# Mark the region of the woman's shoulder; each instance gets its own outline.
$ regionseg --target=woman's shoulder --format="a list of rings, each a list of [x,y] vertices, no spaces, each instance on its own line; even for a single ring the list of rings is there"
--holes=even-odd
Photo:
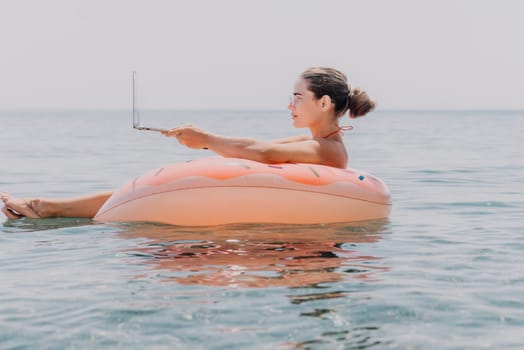
[[[348,154],[344,143],[342,138],[332,138],[326,139],[323,138],[319,139],[314,139],[319,143],[321,164],[339,168],[346,168],[348,160]]]

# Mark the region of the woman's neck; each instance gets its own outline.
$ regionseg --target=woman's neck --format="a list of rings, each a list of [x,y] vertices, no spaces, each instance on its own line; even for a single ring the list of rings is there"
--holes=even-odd
[[[332,123],[316,128],[310,128],[313,139],[314,138],[320,139],[321,138],[327,138],[337,133],[341,130],[338,124],[339,123]]]
[[[334,135],[341,132],[342,128],[339,126],[331,132],[322,137],[322,138],[327,139],[333,135]]]

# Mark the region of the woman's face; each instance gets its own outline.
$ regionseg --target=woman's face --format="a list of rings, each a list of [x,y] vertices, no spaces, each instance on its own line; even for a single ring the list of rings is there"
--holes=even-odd
[[[290,102],[287,108],[291,111],[294,127],[301,128],[310,127],[318,123],[321,115],[320,113],[320,100],[316,99],[312,91],[308,90],[308,82],[300,77],[295,84],[292,96],[290,98]]]

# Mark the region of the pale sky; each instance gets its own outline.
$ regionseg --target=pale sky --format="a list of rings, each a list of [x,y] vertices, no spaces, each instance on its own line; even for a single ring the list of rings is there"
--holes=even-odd
[[[285,109],[296,77],[306,68],[317,65],[332,66],[346,73],[353,85],[362,87],[377,100],[381,109],[524,109],[524,0],[444,0],[436,1],[408,0],[186,0],[0,0],[0,110],[29,109],[126,109],[131,107],[130,71],[137,70],[139,79],[140,102],[143,108],[178,109]]]

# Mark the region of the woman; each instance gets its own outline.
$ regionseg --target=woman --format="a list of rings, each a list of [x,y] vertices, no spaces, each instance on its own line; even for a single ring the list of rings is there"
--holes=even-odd
[[[228,137],[210,133],[191,125],[178,127],[162,132],[166,137],[175,137],[182,144],[190,148],[199,149],[206,148],[222,156],[242,158],[267,163],[311,163],[343,168],[347,166],[348,157],[341,134],[342,128],[339,124],[339,120],[347,111],[352,119],[365,115],[375,108],[375,102],[371,100],[365,91],[351,87],[345,75],[336,69],[323,67],[314,67],[303,72],[295,84],[293,94],[288,108],[291,112],[294,126],[298,128],[309,128],[311,134],[307,136],[292,137],[276,141],[268,142],[247,138]],[[92,218],[113,192],[104,192],[85,196],[63,199],[16,199],[5,193],[0,196],[4,204],[2,211],[9,219],[17,219],[25,216],[33,218],[54,217],[81,217]]]

